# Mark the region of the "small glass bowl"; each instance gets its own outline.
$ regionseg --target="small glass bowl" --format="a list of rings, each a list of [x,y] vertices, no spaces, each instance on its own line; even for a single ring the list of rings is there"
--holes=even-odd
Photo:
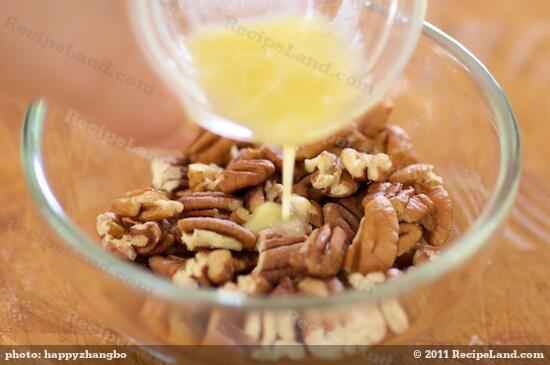
[[[359,64],[360,72],[346,81],[349,86],[356,88],[360,85],[361,92],[349,102],[347,111],[351,119],[370,107],[389,89],[408,62],[420,34],[428,0],[327,1],[305,0],[244,0],[238,1],[216,0],[185,2],[180,1],[136,0],[132,9],[131,16],[136,36],[142,46],[143,52],[157,72],[180,99],[193,120],[207,129],[220,135],[237,140],[254,140],[268,137],[270,143],[309,143],[341,128],[345,120],[334,120],[329,129],[306,128],[310,124],[302,120],[303,129],[296,129],[299,141],[291,141],[283,124],[272,124],[257,136],[243,121],[234,120],[216,108],[197,82],[197,76],[200,72],[188,47],[188,41],[196,33],[213,26],[240,32],[246,29],[247,21],[256,22],[261,19],[275,19],[280,17],[319,18],[341,31],[344,45],[356,51],[350,52]],[[274,40],[260,32],[262,41],[254,41],[274,52],[274,48],[261,43],[266,40]],[[331,79],[334,72],[316,70]],[[279,135],[285,136],[283,141],[274,140]],[[241,52],[242,63],[248,58]],[[246,109],[246,104],[238,107]]]
[[[340,332],[340,344],[403,344],[411,341],[453,305],[485,265],[499,239],[500,229],[511,207],[518,187],[521,154],[518,127],[505,95],[485,67],[459,43],[429,24],[425,24],[421,38],[409,64],[391,92],[396,107],[390,121],[403,127],[409,132],[421,160],[435,165],[453,199],[454,209],[454,228],[450,243],[439,257],[369,291],[351,291],[323,298],[302,297],[252,298],[225,291],[197,290],[181,288],[133,263],[122,262],[99,247],[95,232],[95,215],[109,208],[111,200],[129,190],[150,185],[149,160],[152,154],[135,148],[129,141],[114,140],[106,131],[76,116],[77,112],[37,101],[30,105],[25,120],[22,138],[22,152],[26,177],[36,205],[48,222],[71,249],[57,248],[45,253],[43,260],[63,270],[112,328],[146,345],[161,344],[193,345],[203,343],[206,335],[209,343],[245,344],[244,323],[251,316],[266,323],[291,323],[300,333],[317,331],[321,334],[337,320],[351,327]],[[199,358],[195,363],[213,361],[219,354],[215,351],[199,354],[183,347],[162,347],[173,358]],[[241,351],[224,359],[227,364],[240,363],[250,352]],[[304,353],[316,355],[308,347]],[[359,328],[353,327],[353,323],[364,323]],[[293,346],[293,352],[305,347]]]

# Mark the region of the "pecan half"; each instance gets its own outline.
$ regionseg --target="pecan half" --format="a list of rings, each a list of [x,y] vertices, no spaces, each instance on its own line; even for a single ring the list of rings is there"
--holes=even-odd
[[[357,182],[350,176],[348,172],[344,170],[340,159],[335,155],[329,152],[324,151],[316,157],[312,159],[305,160],[305,167],[308,172],[312,173],[311,180],[312,186],[330,197],[341,198],[349,196],[356,192],[359,186]]]
[[[401,223],[399,226],[399,238],[397,244],[398,248],[397,252],[397,256],[400,256],[406,253],[415,247],[422,237],[422,231],[420,227],[416,224],[412,223]]]
[[[410,223],[418,222],[427,216],[432,212],[434,206],[432,201],[426,194],[422,193],[416,194],[416,190],[411,186],[407,188],[403,188],[403,184],[398,183],[383,182],[385,183],[375,183],[371,185],[368,190],[368,194],[363,199],[362,204],[365,205],[375,197],[381,195],[382,195],[389,199],[396,211],[397,211],[399,220]]]
[[[259,255],[257,265],[252,272],[268,280],[271,284],[276,285],[283,278],[297,275],[305,270],[304,266],[296,267],[291,265],[291,257],[299,252],[305,240],[304,236],[292,237],[282,237],[280,234],[272,233],[268,230],[261,233],[259,240],[258,247]]]
[[[345,233],[339,226],[331,227],[328,223],[319,228],[315,229],[304,242],[299,251],[292,251],[290,258],[290,265],[297,271],[303,270],[304,265],[308,275],[313,277],[324,278],[328,278],[337,275],[342,267],[348,241]]]
[[[230,164],[223,173],[223,179],[220,185],[221,190],[226,193],[231,193],[245,188],[262,184],[271,176],[275,173],[275,165],[269,160],[262,159],[260,160],[238,160]]]
[[[346,148],[341,152],[340,157],[343,165],[353,178],[362,181],[385,181],[392,169],[392,162],[389,156],[383,153],[375,154],[368,154],[362,153],[350,148]]]
[[[177,224],[182,232],[182,240],[189,250],[194,250],[201,247],[216,248],[225,248],[238,251],[242,249],[255,249],[256,237],[251,231],[231,221],[217,218],[201,217],[193,217],[179,220]]]
[[[171,156],[155,159],[151,162],[152,182],[152,187],[155,189],[162,190],[171,193],[177,190],[183,190],[188,187],[187,172],[187,167],[184,159]]]
[[[430,233],[427,238],[428,243],[435,246],[439,246],[445,243],[451,233],[452,225],[452,201],[447,191],[442,185],[431,187],[427,192],[427,195],[433,203],[433,209],[430,215],[430,225],[427,227]]]
[[[208,164],[213,163],[220,166],[226,165],[229,160],[231,148],[235,143],[234,141],[218,136],[210,132],[203,130],[198,135],[194,142],[189,147],[186,152],[186,154],[189,158],[191,162],[195,163],[198,162]]]
[[[234,212],[242,208],[242,201],[234,196],[219,192],[193,192],[185,195],[178,199],[185,207],[181,215],[181,218],[198,217],[227,218]]]
[[[406,186],[413,186],[417,185],[422,187],[422,189],[429,189],[434,186],[440,185],[443,183],[442,178],[433,172],[434,168],[433,165],[420,163],[409,165],[398,170],[391,174],[388,180],[393,183],[400,183]]]
[[[381,132],[380,132],[376,138],[376,142],[379,149],[390,156],[394,167],[396,170],[405,166],[417,163],[417,157],[412,145],[411,139],[406,131],[399,127],[394,125],[389,125]]]
[[[188,165],[188,181],[189,187],[193,192],[212,191],[219,190],[220,184],[222,179],[223,169],[217,165],[212,163],[211,164],[196,163]]]
[[[332,227],[338,227],[342,229],[345,233],[347,242],[351,242],[351,241],[355,236],[359,227],[360,218],[355,215],[343,206],[339,204],[333,203],[328,203],[323,206],[323,216],[325,224],[328,224]]]
[[[385,100],[380,102],[372,107],[363,115],[358,119],[355,122],[359,131],[363,134],[368,137],[373,138],[385,128],[387,124],[389,118],[394,108],[393,102],[389,100]]]
[[[160,275],[171,278],[178,270],[184,267],[186,259],[176,256],[166,256],[168,257],[160,256],[151,256],[148,260],[148,264],[152,271]]]
[[[396,212],[388,199],[382,196],[377,196],[365,206],[365,214],[359,230],[352,243],[348,248],[345,259],[344,268],[347,272],[358,272],[365,274],[374,271],[384,271],[390,268],[395,260],[397,253],[398,230],[399,228]]]
[[[317,156],[324,151],[328,150],[335,145],[344,138],[348,136],[353,130],[353,126],[348,126],[333,134],[327,138],[316,142],[311,144],[301,146],[297,148],[296,155],[296,159],[299,161],[307,159],[311,159]]]
[[[271,161],[279,172],[282,172],[283,166],[283,156],[282,149],[278,147],[265,145],[260,148],[260,151],[262,158]]]

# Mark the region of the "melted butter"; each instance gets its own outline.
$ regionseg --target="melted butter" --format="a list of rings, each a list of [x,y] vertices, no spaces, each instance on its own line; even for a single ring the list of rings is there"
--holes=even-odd
[[[281,212],[282,208],[281,205],[273,202],[266,202],[261,205],[251,214],[247,217],[247,221],[244,223],[244,227],[250,230],[255,233],[257,233],[263,229],[268,228],[272,226],[281,221],[282,217]]]
[[[206,247],[209,248],[223,248],[236,251],[241,251],[242,246],[241,242],[233,238],[222,235],[215,232],[201,229],[194,229],[192,234],[183,233],[181,237],[187,248],[192,251],[196,248]]]
[[[259,206],[253,213],[248,216],[243,226],[255,233],[257,233],[266,228],[272,228],[284,236],[299,236],[307,234],[306,230],[309,222],[309,218],[314,208],[307,199],[297,195],[291,195],[289,199],[289,216],[287,220],[283,219],[282,212],[283,208],[281,204],[270,202],[266,202]]]

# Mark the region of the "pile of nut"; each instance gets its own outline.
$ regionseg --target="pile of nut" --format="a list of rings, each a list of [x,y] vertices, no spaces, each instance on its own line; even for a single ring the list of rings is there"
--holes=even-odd
[[[451,233],[452,213],[451,199],[432,165],[418,162],[408,135],[402,128],[386,123],[394,107],[390,101],[383,101],[356,121],[324,141],[299,147],[296,156],[292,204],[293,219],[282,223],[275,213],[282,196],[282,151],[276,147],[238,142],[203,131],[182,155],[158,159],[152,162],[152,187],[128,192],[125,196],[114,200],[109,211],[98,216],[96,228],[104,248],[121,257],[145,266],[183,286],[235,290],[248,295],[293,294],[324,296],[350,288],[364,289],[373,273],[386,278],[435,257]]]

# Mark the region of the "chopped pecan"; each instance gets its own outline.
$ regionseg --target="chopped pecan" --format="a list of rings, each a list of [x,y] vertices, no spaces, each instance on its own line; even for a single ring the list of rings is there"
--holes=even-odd
[[[193,192],[214,191],[219,190],[220,184],[222,179],[223,169],[217,165],[212,163],[211,164],[196,163],[188,165],[188,181],[189,187]]]
[[[355,236],[359,227],[360,217],[358,217],[352,213],[342,205],[334,203],[328,203],[323,206],[323,216],[325,224],[328,224],[332,227],[338,227],[342,229],[345,233],[347,242],[351,242],[351,241]]]
[[[428,243],[435,246],[439,246],[445,243],[451,233],[452,225],[452,201],[447,191],[442,185],[432,187],[427,191],[427,195],[433,203],[433,208],[429,220],[431,224],[425,224],[429,230],[429,234],[427,238]]]
[[[313,187],[321,191],[330,197],[341,198],[349,196],[356,192],[359,186],[357,182],[350,176],[348,172],[344,170],[340,159],[334,154],[324,151],[316,157],[305,161],[305,167],[308,172],[313,173],[311,177],[311,183]]]
[[[243,329],[243,319],[231,312],[226,310],[214,309],[211,314],[207,325],[206,332],[201,344],[204,345],[237,345],[241,346],[246,345],[258,345],[258,341],[245,333]]]
[[[233,279],[235,272],[236,263],[232,256],[230,251],[222,249],[212,251],[207,254],[207,277],[213,284],[220,285]]]
[[[238,276],[237,281],[237,287],[239,291],[245,294],[250,295],[257,295],[268,294],[274,288],[263,276],[252,274],[247,275],[242,275]]]
[[[300,358],[304,356],[304,350],[294,346],[272,347],[268,345],[299,345],[295,323],[296,318],[293,311],[287,310],[281,311],[272,311],[252,312],[247,315],[244,326],[244,332],[257,341],[261,345],[266,345],[258,349],[261,353],[254,353],[254,358],[276,360],[282,357]],[[295,352],[300,350],[300,354]]]
[[[231,251],[224,249],[217,249],[210,251],[198,251],[193,258],[184,259],[183,262],[175,263],[173,262],[169,263],[163,262],[164,265],[170,265],[168,268],[172,271],[177,264],[181,264],[172,275],[172,279],[177,283],[184,286],[197,286],[198,283],[202,286],[221,285],[233,280],[234,276],[243,270],[248,269],[248,265],[244,264],[241,259],[233,257]]]
[[[359,290],[363,290],[367,291],[382,283],[386,281],[386,276],[383,272],[375,271],[376,272],[371,272],[365,275],[358,272],[351,273],[348,277],[348,281],[352,288]]]
[[[226,165],[229,160],[231,149],[235,143],[234,141],[218,136],[210,132],[203,130],[189,147],[186,152],[191,162],[196,163],[196,162],[208,164],[213,163],[220,166]]]
[[[386,126],[389,118],[394,108],[393,102],[389,100],[385,100],[380,102],[372,107],[363,115],[355,122],[359,131],[366,136],[372,138],[376,137]]]
[[[267,232],[262,232],[259,239],[258,247],[259,255],[257,265],[252,272],[267,279],[271,284],[276,285],[282,278],[287,277],[294,276],[304,271],[305,267],[293,267],[290,262],[295,252],[299,252],[306,238],[302,236],[294,237],[283,237],[279,234],[267,230]]]
[[[433,172],[433,165],[419,163],[406,166],[396,171],[389,176],[389,181],[393,183],[400,183],[406,186],[420,186],[424,189],[427,190],[434,186],[440,185],[443,183],[442,178]]]
[[[307,277],[303,279],[299,282],[297,286],[301,294],[311,295],[321,297],[325,297],[331,294],[337,293],[345,291],[345,287],[340,280],[334,277],[332,278],[327,278],[324,280]]]
[[[133,247],[145,247],[151,245],[156,245],[160,240],[162,233],[158,223],[154,222],[145,222],[147,223],[138,224],[134,225],[129,228],[129,232],[125,235],[123,237],[127,236]]]
[[[413,148],[411,140],[407,132],[406,132],[401,128],[395,125],[391,125],[386,127],[383,131],[378,134],[376,141],[379,149],[390,156],[394,167],[396,170],[405,166],[417,163],[417,158]]]
[[[275,170],[275,166],[271,161],[263,159],[256,160],[238,160],[230,164],[223,173],[223,179],[220,185],[221,190],[226,193],[230,193],[249,187],[258,185],[264,183],[268,178],[274,174]]]
[[[349,242],[345,232],[339,226],[331,227],[328,223],[319,228],[315,229],[304,242],[299,251],[292,251],[290,258],[290,264],[296,271],[300,271],[305,267],[308,275],[320,278],[328,278],[337,275],[342,267],[347,245]]]
[[[180,214],[183,210],[183,206],[180,202],[172,200],[159,200],[153,203],[144,203],[142,206],[142,210],[138,217],[139,220],[144,221],[161,221],[161,220],[175,217]]]
[[[405,311],[397,299],[392,298],[381,302],[380,304],[380,308],[388,326],[392,331],[394,333],[398,335],[404,333],[409,327],[409,322],[408,317]]]
[[[375,155],[362,153],[350,148],[346,148],[341,152],[340,157],[343,165],[353,178],[362,181],[384,181],[388,176],[392,168],[392,161],[388,155],[381,153]]]
[[[422,245],[418,245],[413,258],[413,263],[416,267],[417,266],[423,263],[430,261],[439,255],[439,249],[436,247],[430,245],[424,244],[420,244]]]
[[[381,341],[386,335],[386,325],[382,314],[376,305],[370,305],[355,309],[341,308],[325,310],[312,309],[305,311],[302,318],[298,320],[298,326],[301,330],[304,342],[314,354],[317,348],[312,345],[364,345],[375,344]],[[335,278],[323,281],[309,278],[305,278],[298,285],[303,294],[319,296],[324,296],[343,291],[344,287],[340,281]]]
[[[162,190],[171,193],[177,190],[183,190],[188,187],[187,172],[187,167],[184,159],[172,156],[154,159],[151,163],[152,179],[152,187],[155,189]]]
[[[107,212],[101,214],[97,216],[96,221],[96,230],[99,236],[103,237],[107,235],[120,239],[125,232],[125,228],[121,224],[120,220],[115,213],[111,212]]]
[[[131,261],[135,260],[137,254],[134,247],[132,246],[131,242],[123,236],[121,239],[116,239],[109,235],[105,235],[101,240],[102,247],[113,254],[122,259]]]
[[[345,259],[344,268],[347,272],[358,272],[365,274],[374,271],[386,270],[392,266],[397,254],[398,231],[399,227],[396,212],[388,199],[382,196],[377,196],[365,206],[365,214],[358,232],[352,243],[348,248]]]
[[[348,346],[362,346],[378,344],[383,340],[387,333],[387,329],[385,319],[377,305],[369,305],[358,308],[346,309],[336,309],[327,314],[327,310],[323,311],[311,311],[306,314],[304,321],[309,324],[302,331],[303,337],[308,349],[314,353],[321,347],[316,345],[329,345],[338,349]]]
[[[150,256],[164,253],[172,247],[176,241],[176,237],[178,234],[176,233],[177,227],[173,225],[173,223],[167,220],[164,220],[159,223],[161,231],[161,237],[157,242],[151,241],[146,245],[142,247],[136,247],[136,252],[140,255]]]
[[[256,242],[256,237],[251,231],[231,221],[217,218],[199,217],[180,219],[177,223],[182,232],[182,240],[189,250],[194,250],[201,247],[216,248],[224,248],[237,251],[244,249],[254,249]]]
[[[183,211],[183,206],[180,202],[169,200],[165,192],[152,189],[147,189],[143,190],[130,191],[125,198],[114,199],[112,205],[113,212],[120,217],[128,217],[136,219],[140,221],[159,221],[163,219],[174,217]]]
[[[109,225],[117,224],[117,227],[124,229],[122,236],[118,230],[115,237],[107,232],[104,234],[106,228],[102,226],[108,224],[103,222],[106,218],[112,218],[112,216],[103,214],[98,217],[98,233],[102,238],[102,243],[103,247],[120,257],[125,259],[134,260],[140,251],[148,251],[144,248],[156,247],[161,239],[162,233],[158,223],[154,222],[139,223],[132,225],[126,230],[115,222],[109,223]],[[113,232],[113,227],[109,229]]]

